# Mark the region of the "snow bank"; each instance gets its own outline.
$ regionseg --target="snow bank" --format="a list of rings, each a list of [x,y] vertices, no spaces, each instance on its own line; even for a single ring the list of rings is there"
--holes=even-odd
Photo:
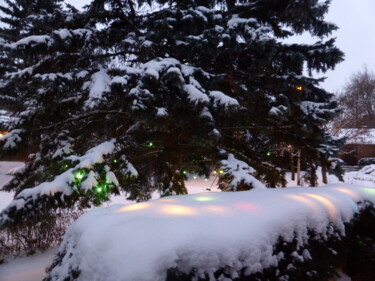
[[[369,165],[364,167],[360,170],[356,172],[350,172],[345,174],[344,177],[345,182],[352,184],[359,185],[357,184],[363,185],[369,187],[375,187],[375,165]]]
[[[184,272],[190,272],[194,267],[198,274],[206,273],[213,278],[213,272],[226,265],[233,269],[233,276],[242,269],[247,268],[246,274],[254,273],[271,266],[276,266],[283,257],[283,253],[273,253],[273,247],[280,235],[287,241],[297,240],[300,247],[308,240],[308,230],[312,230],[323,238],[328,236],[331,223],[344,234],[344,223],[350,221],[358,210],[357,203],[365,199],[375,203],[375,189],[336,184],[318,188],[259,189],[251,191],[230,193],[205,193],[192,195],[169,197],[151,202],[128,205],[117,205],[102,209],[94,210],[81,217],[68,231],[59,251],[63,258],[50,272],[49,280],[60,281],[68,277],[72,270],[81,271],[78,280],[95,280],[117,281],[126,280],[149,281],[165,280],[167,269],[177,267]],[[299,258],[309,259],[309,252]]]

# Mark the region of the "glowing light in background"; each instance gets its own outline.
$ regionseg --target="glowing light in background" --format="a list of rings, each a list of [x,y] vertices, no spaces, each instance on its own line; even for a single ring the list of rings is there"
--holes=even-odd
[[[247,211],[253,211],[258,209],[259,207],[256,205],[248,203],[236,203],[235,206],[236,208]]]
[[[163,206],[162,211],[164,213],[169,215],[186,216],[193,215],[197,215],[198,213],[196,210],[190,207],[179,205],[166,205],[168,206]]]
[[[149,204],[147,203],[135,203],[137,204],[133,204],[127,205],[116,210],[116,212],[129,212],[136,211],[148,208],[149,206]]]
[[[0,132],[0,137],[2,137],[8,134],[10,132]]]
[[[296,88],[298,91],[302,91],[303,89],[303,87],[301,86],[296,86]]]

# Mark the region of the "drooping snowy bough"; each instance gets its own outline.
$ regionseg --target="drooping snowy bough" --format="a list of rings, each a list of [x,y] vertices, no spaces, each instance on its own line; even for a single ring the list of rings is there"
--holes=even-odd
[[[353,247],[348,251],[356,251],[364,247],[371,250],[374,244],[375,212],[375,188],[365,188],[341,184],[317,188],[296,188],[248,191],[233,193],[206,193],[194,195],[176,196],[148,202],[129,205],[118,205],[103,209],[94,210],[81,217],[68,231],[48,274],[44,281],[80,280],[85,281],[115,281],[208,280],[326,280],[334,274],[334,266],[343,259],[343,247]],[[363,244],[356,244],[358,239]],[[369,228],[368,234],[364,227]]]

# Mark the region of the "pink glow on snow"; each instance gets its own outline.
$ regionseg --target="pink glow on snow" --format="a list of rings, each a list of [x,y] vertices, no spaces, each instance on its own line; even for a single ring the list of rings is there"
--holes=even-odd
[[[248,203],[236,203],[235,206],[236,208],[247,211],[253,211],[258,209],[260,208],[256,205]]]

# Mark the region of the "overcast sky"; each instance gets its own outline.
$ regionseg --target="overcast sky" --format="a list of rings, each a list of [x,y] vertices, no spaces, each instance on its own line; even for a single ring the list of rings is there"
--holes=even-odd
[[[333,0],[331,6],[330,10],[326,18],[329,21],[334,23],[339,26],[339,30],[334,35],[337,39],[337,45],[345,54],[345,61],[338,65],[334,71],[327,72],[324,76],[328,77],[322,86],[327,90],[331,92],[338,92],[348,80],[353,73],[359,71],[365,64],[371,71],[375,71],[375,31],[373,31],[375,27],[375,0]],[[66,0],[70,3],[79,8],[91,1],[89,0]],[[309,43],[314,42],[307,36],[303,36],[296,41],[303,42]],[[0,0],[1,4],[5,0]]]

